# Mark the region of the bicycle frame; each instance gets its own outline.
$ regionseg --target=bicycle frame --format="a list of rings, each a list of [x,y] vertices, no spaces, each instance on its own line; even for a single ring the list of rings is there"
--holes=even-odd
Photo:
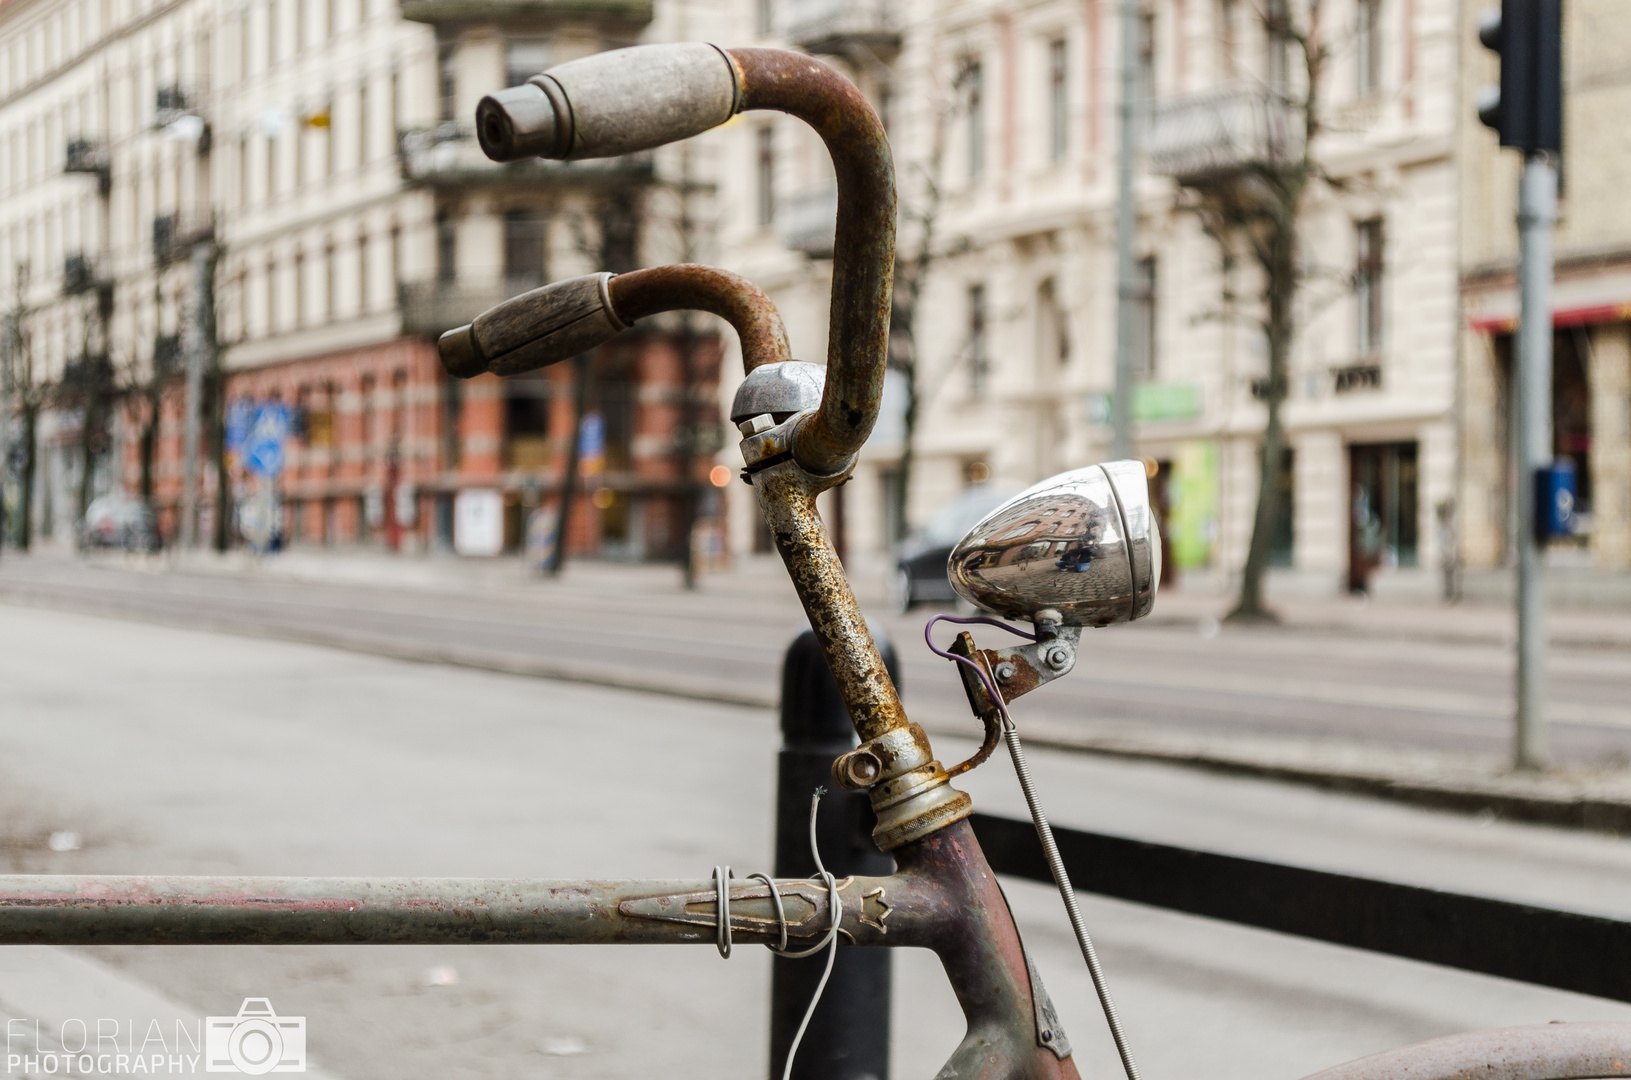
[[[1076,1064],[996,880],[967,821],[971,800],[951,785],[923,730],[909,721],[813,504],[817,494],[846,480],[877,417],[885,369],[895,234],[894,168],[881,123],[861,92],[831,68],[799,53],[690,44],[622,50],[574,61],[485,100],[477,114],[478,132],[490,157],[596,157],[643,149],[695,135],[746,109],[780,110],[808,122],[826,142],[837,172],[838,204],[825,384],[818,408],[766,416],[741,443],[748,477],[862,742],[844,761],[869,766],[834,770],[843,786],[868,789],[878,820],[874,840],[897,860],[896,874],[839,881],[840,940],[852,946],[928,948],[938,954],[968,1022],[967,1034],[940,1074],[985,1080],[1076,1078]],[[715,885],[706,881],[547,881],[470,879],[102,877],[0,876],[0,944],[498,944],[714,943],[720,915]],[[508,302],[443,337],[443,359],[453,374],[508,373],[566,359],[654,312],[691,308],[719,313],[736,327],[748,369],[790,358],[779,315],[764,294],[740,277],[705,267],[681,265],[556,283]],[[1501,1080],[1631,1074],[1629,1025],[1581,1025],[1527,1035],[1506,1049]],[[820,939],[831,924],[827,886],[801,879],[775,882],[790,939]],[[782,929],[766,884],[731,884],[728,924],[738,941],[773,943]],[[1399,1058],[1420,1080],[1463,1075],[1492,1052],[1475,1039],[1460,1049]],[[1368,1080],[1362,1061],[1340,1073],[1342,1080]]]

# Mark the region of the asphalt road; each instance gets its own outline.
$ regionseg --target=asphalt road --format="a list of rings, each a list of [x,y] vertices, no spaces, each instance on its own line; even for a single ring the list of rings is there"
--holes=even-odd
[[[0,866],[29,872],[691,877],[701,880],[717,862],[749,871],[767,864],[775,726],[772,712],[370,657],[327,648],[0,605]],[[768,957],[752,948],[722,962],[710,947],[98,948],[81,952],[205,1014],[230,1014],[243,996],[270,996],[280,1013],[307,1016],[311,1061],[333,1077],[372,1080],[415,1075],[453,1078],[762,1077]],[[1458,1030],[1560,1019],[1631,1019],[1630,1007],[1089,897],[1084,905],[1146,1076],[1288,1080],[1369,1052]],[[1604,836],[1476,820],[1245,779],[1037,750],[1032,764],[1054,820],[1070,825],[1631,918],[1631,843]],[[1056,896],[1040,885],[1008,882],[1009,897],[1088,1076],[1115,1076],[1115,1061]],[[894,1076],[930,1076],[961,1034],[961,1019],[932,957],[907,950],[896,957]],[[1018,815],[1022,802],[1002,755],[965,779],[981,808]],[[78,832],[79,851],[51,851],[50,834]],[[947,757],[967,748],[941,740]]]
[[[462,579],[455,574],[366,585],[136,570],[110,559],[91,566],[56,556],[0,559],[0,601],[105,612],[154,621],[332,644],[389,655],[658,690],[709,700],[759,705],[776,701],[781,653],[804,620],[784,575],[714,577],[702,593],[685,593],[669,570],[586,568],[548,584],[514,574]],[[1504,758],[1511,742],[1511,649],[1497,642],[1433,640],[1430,634],[1384,638],[1331,630],[1226,628],[1214,634],[1170,619],[1088,632],[1076,672],[1025,699],[1017,710],[1063,731],[1094,737],[1216,737],[1318,741]],[[1631,654],[1624,649],[1555,648],[1551,655],[1552,753],[1558,764],[1597,767],[1631,766]],[[956,679],[922,644],[922,625],[932,611],[874,620],[895,638],[902,659],[906,697],[915,718],[940,731],[974,725]]]

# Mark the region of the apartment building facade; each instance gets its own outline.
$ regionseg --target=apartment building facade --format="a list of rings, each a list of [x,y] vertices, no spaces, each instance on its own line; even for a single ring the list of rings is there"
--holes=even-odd
[[[848,70],[887,118],[900,183],[902,270],[920,255],[925,222],[933,223],[915,329],[919,410],[906,520],[920,526],[968,484],[988,480],[1013,488],[1109,455],[1117,292],[1114,237],[1120,4],[1105,0],[877,4],[862,0],[789,0],[759,9],[762,40],[808,48]],[[1458,9],[1450,0],[1336,0],[1319,4],[1319,39],[1327,51],[1315,159],[1333,182],[1314,184],[1300,223],[1302,285],[1284,411],[1290,445],[1276,558],[1304,588],[1327,592],[1437,565],[1441,544],[1434,513],[1455,496],[1456,462]],[[1222,578],[1242,565],[1255,507],[1266,361],[1258,278],[1244,247],[1229,262],[1187,204],[1209,177],[1244,173],[1305,83],[1264,29],[1263,7],[1238,0],[1155,0],[1144,5],[1140,29],[1145,151],[1138,162],[1138,385],[1132,396],[1135,452],[1163,463],[1159,486],[1176,565]],[[831,189],[818,144],[790,123],[740,124],[723,181],[722,242],[729,264],[764,284],[781,307],[801,357],[823,353]],[[847,491],[846,522],[852,548],[881,550],[892,540],[903,424],[887,416]],[[752,546],[752,520],[742,513],[732,534],[739,550]]]
[[[669,557],[689,544],[684,509],[706,471],[719,347],[712,324],[656,323],[597,352],[580,395],[573,366],[522,379],[451,382],[441,373],[433,338],[502,299],[556,278],[665,260],[704,243],[692,157],[662,153],[608,162],[506,169],[485,161],[469,132],[479,96],[574,56],[693,30],[684,6],[625,0],[557,6],[481,0],[6,0],[0,10],[0,279],[8,315],[14,446],[30,411],[37,456],[31,513],[40,533],[70,536],[86,495],[118,490],[150,495],[171,537],[181,531],[186,366],[191,349],[208,351],[202,444],[225,443],[225,499],[213,468],[200,467],[203,518],[271,489],[286,542],[453,546],[458,498],[471,490],[502,501],[507,546],[519,545],[528,513],[555,498],[584,411],[604,435],[599,471],[581,494],[570,546],[625,557]],[[233,459],[228,415],[246,403],[282,402],[292,419],[284,472],[269,482]]]
[[[1554,566],[1621,573],[1631,568],[1631,212],[1619,190],[1631,157],[1622,133],[1624,106],[1631,100],[1624,59],[1631,46],[1631,13],[1611,0],[1573,0],[1564,6],[1565,136],[1560,165],[1559,219],[1555,238],[1553,423],[1554,453],[1576,465],[1580,536],[1553,544],[1548,554]],[[1472,122],[1461,135],[1462,301],[1466,312],[1461,349],[1461,533],[1465,560],[1471,568],[1497,567],[1510,559],[1514,521],[1510,428],[1513,339],[1518,314],[1516,204],[1519,163],[1516,152],[1498,148],[1494,133]],[[1480,86],[1497,78],[1495,56],[1470,44],[1460,93],[1470,116]],[[1462,39],[1475,42],[1476,11],[1463,13]]]

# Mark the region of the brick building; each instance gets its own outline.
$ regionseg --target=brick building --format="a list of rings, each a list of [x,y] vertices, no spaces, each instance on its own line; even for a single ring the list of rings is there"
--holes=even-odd
[[[581,54],[708,29],[689,19],[684,1],[614,0],[539,5],[500,0],[186,0],[166,4],[7,0],[0,4],[0,276],[13,446],[27,420],[37,457],[28,479],[30,531],[59,541],[71,537],[88,498],[119,490],[152,498],[167,536],[183,535],[185,370],[191,357],[204,369],[198,514],[207,537],[222,506],[235,508],[265,487],[226,452],[226,417],[247,404],[282,402],[292,421],[285,469],[272,486],[287,543],[453,548],[460,492],[496,493],[503,506],[505,547],[519,546],[529,512],[557,498],[577,422],[576,364],[520,379],[447,380],[434,353],[435,336],[501,300],[554,279],[695,257],[709,212],[691,151],[672,149],[603,162],[498,167],[481,155],[469,126],[480,96]],[[705,485],[717,436],[718,323],[656,318],[595,353],[581,400],[605,433],[604,467],[586,479],[573,516],[572,549],[626,558],[671,558],[686,547],[684,508],[699,489],[704,511],[720,501]],[[15,511],[24,476],[5,485]],[[223,499],[213,455],[227,460]]]

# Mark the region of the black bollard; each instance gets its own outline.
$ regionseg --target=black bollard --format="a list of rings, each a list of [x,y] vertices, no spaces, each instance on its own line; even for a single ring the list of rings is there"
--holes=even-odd
[[[886,875],[893,872],[893,859],[877,850],[870,836],[876,821],[866,794],[835,789],[829,772],[834,759],[857,744],[854,727],[813,632],[807,630],[794,639],[784,658],[781,704],[782,747],[779,756],[774,873],[777,878],[798,878],[816,872],[809,848],[809,801],[816,786],[826,788],[816,829],[823,865],[840,879],[847,875]],[[840,946],[830,979],[795,1058],[792,1080],[888,1080],[891,983],[891,949],[856,949]],[[774,958],[772,975],[770,1079],[781,1080],[787,1052],[817,986],[825,963],[824,953],[798,960]],[[880,637],[878,644],[889,673],[899,686],[898,662],[891,643]]]

